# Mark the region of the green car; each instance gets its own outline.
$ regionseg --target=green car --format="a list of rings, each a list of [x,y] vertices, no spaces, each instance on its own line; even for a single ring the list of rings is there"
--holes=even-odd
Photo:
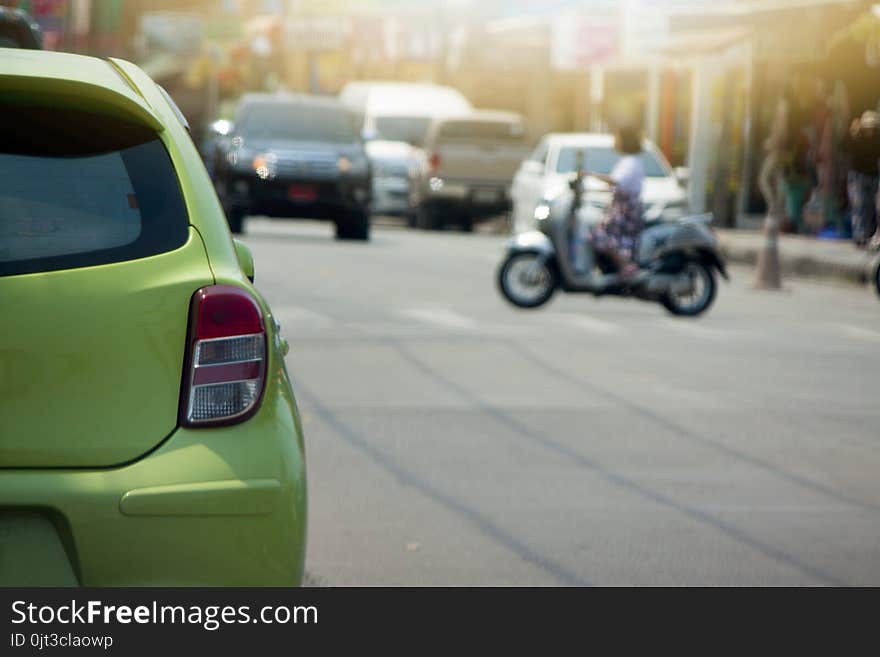
[[[284,358],[288,347],[267,304],[253,285],[253,261],[247,248],[231,238],[221,206],[180,113],[162,89],[131,63],[66,54],[0,48],[0,585],[138,586],[143,585],[298,585],[303,577],[306,534],[306,479],[302,429]]]

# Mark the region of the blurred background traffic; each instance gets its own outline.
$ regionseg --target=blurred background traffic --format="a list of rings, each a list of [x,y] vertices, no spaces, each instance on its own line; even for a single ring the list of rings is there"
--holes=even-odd
[[[141,65],[168,90],[190,122],[192,134],[212,166],[218,134],[212,127],[217,119],[234,119],[236,104],[245,93],[285,91],[338,97],[363,116],[363,137],[384,143],[367,147],[374,175],[371,206],[379,213],[398,214],[426,228],[447,222],[465,227],[508,206],[506,195],[521,161],[545,157],[550,133],[606,133],[621,121],[639,126],[656,147],[656,166],[687,190],[679,197],[667,190],[661,201],[715,214],[715,226],[753,228],[766,209],[767,172],[761,166],[774,147],[785,164],[772,173],[784,214],[783,230],[831,238],[853,237],[852,199],[847,191],[846,141],[853,118],[877,107],[880,91],[880,5],[859,0],[502,0],[441,0],[419,3],[390,0],[321,2],[308,0],[4,0],[1,4],[26,11],[39,27],[44,48],[128,58]],[[431,119],[473,108],[495,110],[448,127],[429,128]],[[483,145],[482,162],[455,163],[455,151],[466,141]],[[437,185],[449,177],[480,182],[478,190],[438,190]],[[531,183],[527,169],[509,192],[515,201]],[[452,202],[466,193],[477,207],[467,213]],[[376,91],[376,81],[422,85]],[[860,226],[856,217],[856,239],[862,242],[874,225]],[[790,139],[773,145],[781,120]],[[556,173],[573,166],[558,162]]]

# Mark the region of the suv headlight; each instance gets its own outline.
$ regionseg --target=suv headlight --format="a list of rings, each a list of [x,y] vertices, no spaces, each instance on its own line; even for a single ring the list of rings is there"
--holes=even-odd
[[[359,176],[368,174],[370,163],[366,158],[355,155],[351,156],[345,155],[340,155],[336,161],[337,169],[341,174]],[[374,162],[374,172],[377,165]]]

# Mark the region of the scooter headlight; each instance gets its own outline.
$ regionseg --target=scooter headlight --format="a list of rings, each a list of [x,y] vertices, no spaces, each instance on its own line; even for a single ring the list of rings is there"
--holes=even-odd
[[[536,221],[540,222],[545,220],[549,218],[551,214],[551,209],[549,205],[541,203],[537,206],[534,213],[534,217]]]

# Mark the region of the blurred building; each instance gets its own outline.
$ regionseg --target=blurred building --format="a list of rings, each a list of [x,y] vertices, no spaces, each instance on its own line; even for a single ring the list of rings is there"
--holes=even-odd
[[[691,170],[690,200],[695,211],[712,210],[721,225],[734,225],[741,214],[764,211],[756,180],[780,95],[789,91],[797,81],[805,93],[814,97],[806,102],[817,117],[825,108],[834,83],[842,80],[853,112],[876,105],[880,69],[865,60],[865,45],[852,37],[868,24],[880,28],[870,2],[859,0],[736,0],[716,3],[701,10],[676,13],[671,18],[671,39],[662,50],[667,58],[690,70],[692,97],[688,163]]]

